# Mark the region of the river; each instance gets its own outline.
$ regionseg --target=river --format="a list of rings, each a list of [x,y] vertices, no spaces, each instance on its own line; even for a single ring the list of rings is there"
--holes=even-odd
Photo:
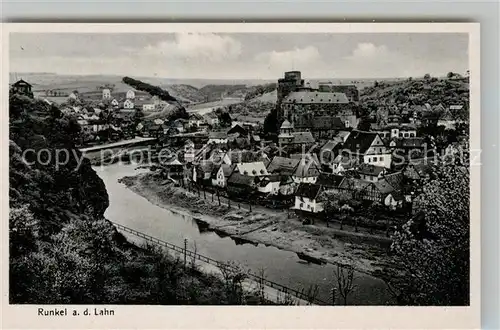
[[[190,217],[179,214],[157,206],[151,203],[146,199],[136,194],[117,181],[124,176],[130,176],[144,170],[136,170],[134,165],[116,164],[94,168],[99,176],[104,180],[109,197],[109,206],[105,213],[105,217],[112,221],[180,246],[184,245],[184,239],[188,239],[188,249],[193,249],[194,243],[198,253],[220,261],[237,261],[257,275],[263,268],[267,279],[298,290],[305,289],[313,285],[318,285],[320,291],[318,297],[325,301],[330,301],[330,291],[335,280],[333,276],[335,267],[329,264],[325,265],[308,264],[301,261],[295,253],[260,244],[256,246],[252,244],[237,245],[230,237],[220,237],[212,232],[200,231],[196,222]],[[348,303],[356,305],[377,305],[386,304],[390,298],[384,283],[380,280],[364,274],[356,273],[356,290],[348,297]]]

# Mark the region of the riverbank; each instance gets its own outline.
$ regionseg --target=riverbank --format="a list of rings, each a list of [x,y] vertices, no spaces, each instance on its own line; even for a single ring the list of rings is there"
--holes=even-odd
[[[212,203],[210,198],[204,199],[195,194],[178,187],[172,186],[153,173],[144,173],[134,176],[125,177],[118,180],[134,192],[145,198],[150,202],[158,206],[193,217],[206,224],[206,229],[241,239],[245,241],[259,243],[298,253],[303,253],[329,263],[336,264],[350,265],[359,271],[369,274],[381,269],[388,260],[387,249],[372,243],[361,243],[359,239],[354,243],[351,237],[340,235],[334,231],[327,228],[312,226],[304,226],[298,219],[288,218],[287,212],[266,211],[263,207],[250,212],[246,210],[240,210],[236,207],[219,206],[216,197]]]

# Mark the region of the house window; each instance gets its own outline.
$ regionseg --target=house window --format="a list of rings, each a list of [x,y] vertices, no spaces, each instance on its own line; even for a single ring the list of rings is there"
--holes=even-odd
[[[367,162],[370,162],[371,160],[371,158],[369,157],[367,157]]]
[[[404,133],[404,137],[408,137],[408,133]]]
[[[376,162],[377,161],[377,157],[373,157],[373,161]]]
[[[401,133],[399,133],[399,137],[403,137],[403,134]]]
[[[384,160],[384,157],[380,157],[379,160],[382,161]]]
[[[410,137],[414,137],[415,135],[415,133],[410,133]]]
[[[300,206],[300,208],[303,208],[304,207],[304,203],[301,203]]]

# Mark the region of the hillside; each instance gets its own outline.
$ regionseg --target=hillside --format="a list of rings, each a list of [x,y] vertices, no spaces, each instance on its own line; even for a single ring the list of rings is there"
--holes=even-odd
[[[247,89],[246,85],[207,85],[199,89],[199,92],[206,96],[207,102],[215,101],[220,99],[223,97],[244,97],[245,93]]]
[[[180,118],[178,113],[182,113],[186,111],[181,109],[179,105],[175,104],[170,104],[160,111],[147,114],[143,117],[144,120],[148,120],[161,119],[166,121],[173,120]]]
[[[469,105],[469,86],[468,82],[459,80],[452,80],[444,78],[432,78],[427,80],[423,79],[408,79],[403,81],[379,82],[360,91],[360,101],[363,103],[375,102],[381,104],[401,104],[406,103],[420,105],[427,103],[434,105],[442,104],[446,107],[457,104]]]
[[[180,100],[195,103],[202,102],[206,101],[206,95],[202,93],[199,89],[193,86],[184,84],[176,84],[172,85],[162,85],[162,87],[168,91],[171,95]]]
[[[182,118],[187,119],[189,115],[184,107],[179,100],[169,94],[169,92],[157,86],[152,85],[139,80],[128,77],[124,77],[123,82],[138,90],[148,93],[153,96],[157,96],[161,100],[167,102],[172,105],[176,105],[173,107],[168,107],[163,119],[172,120]]]

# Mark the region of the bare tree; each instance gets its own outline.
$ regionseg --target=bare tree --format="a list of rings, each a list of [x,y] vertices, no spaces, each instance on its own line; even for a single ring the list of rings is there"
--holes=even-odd
[[[351,266],[345,266],[337,265],[336,269],[334,272],[334,276],[336,277],[338,289],[338,293],[343,300],[344,305],[347,305],[348,301],[348,298],[351,294],[358,286],[354,283],[356,279],[354,268]]]
[[[264,303],[266,301],[265,286],[264,280],[266,276],[265,274],[265,270],[264,268],[260,268],[257,274],[258,278],[257,283],[257,288],[255,293],[258,298],[260,299],[260,303]]]
[[[240,265],[234,262],[230,262],[228,263],[219,265],[219,269],[222,275],[224,281],[228,302],[231,304],[235,304],[239,305],[243,303],[244,295],[243,285],[243,281],[247,278],[247,274]]]
[[[317,285],[310,285],[307,290],[302,290],[302,294],[305,295],[306,300],[309,305],[313,305],[319,293],[319,286]]]
[[[193,254],[191,256],[190,265],[191,269],[196,270],[197,270],[196,257],[197,259],[197,244],[195,241],[193,244],[193,251],[192,249]]]

